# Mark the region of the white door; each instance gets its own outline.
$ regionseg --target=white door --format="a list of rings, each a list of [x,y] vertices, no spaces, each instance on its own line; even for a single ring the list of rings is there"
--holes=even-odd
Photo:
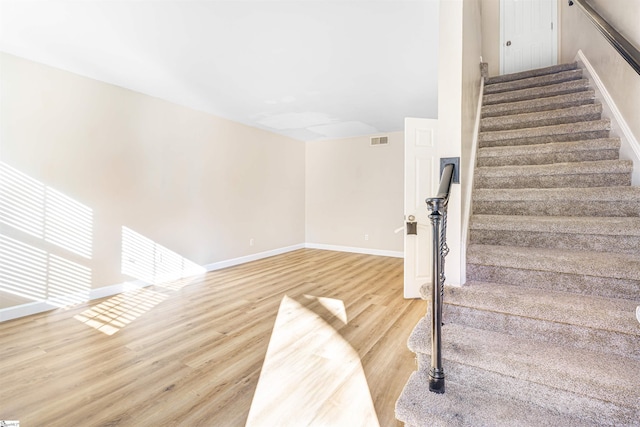
[[[422,285],[431,281],[431,231],[427,207],[425,202],[426,198],[435,196],[438,184],[439,164],[436,151],[438,121],[433,119],[406,118],[405,123],[405,174],[404,205],[405,223],[412,215],[417,223],[417,235],[408,235],[405,228],[404,247],[404,298],[420,298],[419,290]]]
[[[501,74],[506,74],[554,65],[557,63],[557,0],[501,0]]]

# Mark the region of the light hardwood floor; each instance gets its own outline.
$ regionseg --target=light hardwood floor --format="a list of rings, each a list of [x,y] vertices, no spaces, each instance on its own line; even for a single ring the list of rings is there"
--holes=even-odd
[[[353,426],[399,426],[394,416],[394,404],[410,374],[415,370],[414,355],[406,348],[406,339],[427,308],[424,301],[402,299],[402,259],[305,249],[210,273],[195,279],[140,290],[68,309],[62,309],[0,324],[0,419],[20,420],[23,427],[38,426],[205,426],[344,425],[345,413],[351,410]]]

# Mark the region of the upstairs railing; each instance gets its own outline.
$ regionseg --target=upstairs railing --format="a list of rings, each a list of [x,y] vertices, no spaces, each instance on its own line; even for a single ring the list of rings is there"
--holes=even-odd
[[[605,38],[619,53],[631,66],[640,76],[640,51],[633,45],[610,24],[594,9],[584,0],[569,0],[569,6],[577,4],[599,31]]]
[[[432,236],[433,240],[432,261],[432,278],[431,315],[431,341],[432,345],[431,358],[431,367],[429,373],[429,390],[436,393],[445,393],[445,377],[442,365],[441,343],[442,311],[445,278],[444,271],[445,258],[449,251],[446,241],[447,211],[450,189],[455,168],[454,163],[449,163],[444,166],[437,196],[426,200],[433,232]]]

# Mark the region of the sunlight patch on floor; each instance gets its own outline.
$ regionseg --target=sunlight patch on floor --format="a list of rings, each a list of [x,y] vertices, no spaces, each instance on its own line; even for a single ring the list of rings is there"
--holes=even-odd
[[[346,311],[341,300],[305,295],[301,301],[285,296],[281,302],[248,418],[246,427],[289,426],[374,427],[379,425],[369,388],[359,356],[353,348],[330,324],[336,316],[342,324],[346,323]]]
[[[108,335],[112,335],[169,297],[167,295],[143,288],[121,293],[97,305],[92,307],[77,315],[74,318]]]
[[[306,299],[319,302],[322,306],[339,319],[345,324],[349,323],[348,322],[346,311],[344,304],[342,300],[324,297],[318,297],[310,295],[303,295]]]

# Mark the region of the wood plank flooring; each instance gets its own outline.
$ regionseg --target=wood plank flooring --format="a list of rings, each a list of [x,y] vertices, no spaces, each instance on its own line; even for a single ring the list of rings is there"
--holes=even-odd
[[[345,425],[347,412],[352,415],[349,426],[400,426],[394,415],[394,403],[415,367],[414,356],[405,345],[412,328],[426,312],[426,302],[402,299],[402,259],[305,249],[206,274],[201,277],[135,291],[73,307],[0,323],[0,419],[20,420],[22,426],[266,426]]]

